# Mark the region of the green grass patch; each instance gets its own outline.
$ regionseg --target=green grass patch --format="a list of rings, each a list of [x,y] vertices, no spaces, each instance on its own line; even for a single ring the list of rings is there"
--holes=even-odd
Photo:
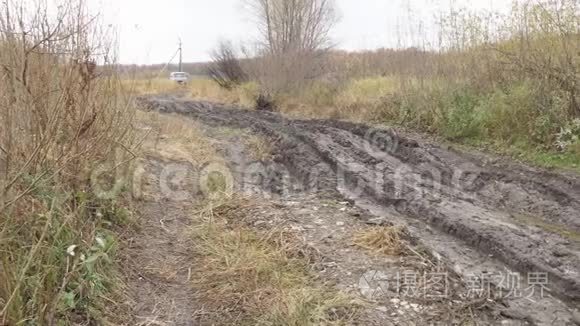
[[[0,263],[0,320],[10,325],[41,325],[45,324],[66,325],[102,323],[121,320],[121,315],[115,314],[114,310],[123,306],[122,282],[114,260],[117,253],[117,230],[131,220],[131,215],[120,202],[99,199],[86,192],[72,193],[61,192],[57,185],[50,183],[43,183],[23,202],[19,203],[4,216],[1,225],[0,253],[2,252]]]
[[[575,231],[566,226],[552,223],[550,223],[540,218],[522,214],[515,214],[514,218],[520,223],[527,226],[533,226],[541,229],[547,232],[559,235],[566,239],[576,242],[580,243],[580,232]]]
[[[570,170],[580,172],[580,155],[575,152],[561,152],[549,151],[538,148],[531,148],[528,144],[524,143],[508,144],[504,142],[498,142],[488,141],[481,139],[466,139],[457,144],[467,150],[480,150],[498,155],[510,157],[518,161],[536,166],[541,168]]]

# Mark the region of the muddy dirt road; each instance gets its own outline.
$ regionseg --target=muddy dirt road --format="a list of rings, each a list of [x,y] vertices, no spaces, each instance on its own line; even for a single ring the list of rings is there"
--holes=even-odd
[[[434,256],[464,278],[465,282],[493,288],[494,295],[501,297],[506,309],[502,313],[531,324],[546,325],[564,325],[578,323],[578,316],[574,311],[580,303],[580,178],[574,175],[547,172],[477,154],[467,154],[423,140],[418,136],[346,122],[323,120],[293,120],[274,113],[242,110],[204,102],[165,98],[142,99],[144,107],[164,113],[181,114],[210,126],[248,129],[269,139],[275,146],[275,166],[262,166],[257,163],[235,168],[237,177],[280,197],[295,192],[324,193],[351,200],[374,215],[369,224],[395,223],[405,225],[414,237],[427,247]]]

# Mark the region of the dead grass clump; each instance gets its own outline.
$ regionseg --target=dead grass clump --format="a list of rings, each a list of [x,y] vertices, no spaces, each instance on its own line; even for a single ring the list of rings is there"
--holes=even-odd
[[[222,316],[219,322],[252,325],[301,325],[344,324],[352,314],[353,305],[347,297],[318,283],[309,270],[308,261],[294,254],[297,241],[279,241],[288,235],[281,231],[259,232],[241,223],[232,222],[246,220],[243,216],[235,217],[236,212],[248,211],[252,205],[250,200],[242,198],[226,198],[219,201],[212,201],[196,218],[196,223],[193,232],[195,246],[194,252],[201,257],[196,273],[199,277],[193,282],[200,294],[200,299],[209,307],[213,307],[212,316]]]
[[[272,144],[268,140],[263,137],[253,134],[251,134],[245,137],[245,142],[248,148],[253,159],[261,161],[266,161],[271,159],[273,151]]]
[[[381,254],[393,256],[400,256],[406,254],[407,250],[403,239],[405,232],[405,228],[398,226],[384,226],[382,227],[374,227],[357,232],[353,239],[353,243],[357,246]]]

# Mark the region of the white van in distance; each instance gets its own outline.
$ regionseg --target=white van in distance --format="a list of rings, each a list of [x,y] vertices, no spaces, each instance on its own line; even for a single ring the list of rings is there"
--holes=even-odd
[[[184,84],[188,82],[189,80],[189,74],[185,72],[172,72],[170,75],[170,80],[174,81],[180,84]]]

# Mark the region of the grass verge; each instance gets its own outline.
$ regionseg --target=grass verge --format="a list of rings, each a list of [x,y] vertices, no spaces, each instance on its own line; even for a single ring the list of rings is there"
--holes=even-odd
[[[122,323],[126,299],[115,260],[118,234],[131,223],[130,200],[124,193],[126,177],[130,172],[138,141],[132,126],[134,111],[133,103],[122,91],[114,62],[110,62],[109,40],[83,0],[73,0],[47,11],[45,2],[6,2],[1,4],[0,65],[4,67],[0,77],[0,210],[0,325],[68,325]]]
[[[132,214],[125,208],[127,203],[119,200],[102,200],[86,193],[55,193],[51,185],[36,189],[29,198],[33,203],[37,211],[31,214],[32,219],[23,219],[16,223],[3,224],[2,233],[11,236],[3,238],[0,242],[2,250],[1,272],[4,277],[0,283],[0,301],[5,322],[12,324],[48,324],[65,325],[89,322],[102,324],[108,322],[123,320],[126,299],[118,267],[115,263],[119,229],[129,226],[132,220]],[[71,210],[66,205],[74,201],[76,207]],[[31,243],[33,247],[21,246],[25,243]]]

